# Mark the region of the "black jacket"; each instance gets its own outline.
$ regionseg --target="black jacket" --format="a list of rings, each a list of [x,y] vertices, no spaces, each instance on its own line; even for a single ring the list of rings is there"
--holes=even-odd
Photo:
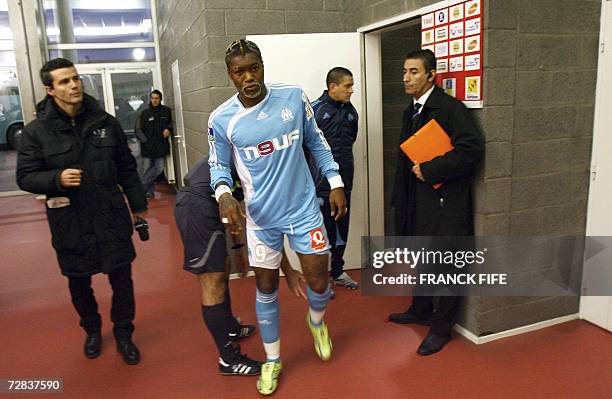
[[[168,129],[171,133],[173,131],[172,124],[172,117],[170,108],[160,104],[158,107],[152,107],[151,105],[140,114],[136,128],[136,134],[141,142],[141,156],[148,158],[159,158],[167,156],[170,151],[168,139],[163,137],[162,133],[164,129]]]
[[[322,131],[331,149],[334,159],[339,165],[339,171],[344,183],[344,190],[349,193],[352,189],[354,173],[354,158],[352,150],[354,142],[356,141],[358,130],[358,115],[356,110],[350,102],[345,104],[334,100],[328,95],[328,91],[325,90],[320,98],[312,103],[316,122],[318,126]],[[307,158],[317,192],[318,196],[325,195],[329,195],[330,188],[327,180],[320,173],[312,156],[306,150]]]
[[[457,236],[473,234],[473,215],[471,189],[474,170],[484,153],[483,138],[475,125],[468,109],[458,100],[444,93],[442,89],[435,87],[425,104],[416,122],[415,128],[411,130],[411,118],[413,107],[412,102],[404,112],[402,133],[400,143],[404,141],[431,119],[435,119],[450,136],[454,149],[446,154],[421,164],[421,170],[426,182],[419,181],[411,171],[413,164],[401,150],[399,155],[392,204],[395,208],[396,216],[396,235],[419,235],[434,236],[438,235]],[[437,191],[431,185],[436,183],[444,183]]]
[[[124,193],[133,212],[146,211],[146,199],[136,168],[136,163],[129,150],[123,130],[116,119],[102,110],[94,98],[85,94],[81,112],[73,119],[58,108],[49,95],[37,105],[37,119],[27,125],[24,129],[18,154],[17,167],[17,183],[22,190],[46,195],[48,200],[59,197],[67,197],[71,201],[69,206],[46,209],[52,236],[52,244],[56,251],[62,273],[68,276],[86,276],[100,272],[106,273],[130,263],[136,256],[131,238],[132,230],[132,220],[124,199]],[[60,186],[60,173],[67,168],[83,169],[81,187],[65,189]]]

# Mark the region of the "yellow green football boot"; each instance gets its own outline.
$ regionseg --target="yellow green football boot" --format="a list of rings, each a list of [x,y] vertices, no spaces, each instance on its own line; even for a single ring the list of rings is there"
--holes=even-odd
[[[332,353],[332,342],[329,336],[327,327],[323,321],[319,326],[314,326],[311,321],[309,313],[307,316],[307,324],[313,336],[314,341],[314,345],[315,351],[320,358],[324,361],[330,360]]]
[[[276,390],[278,386],[278,382],[280,374],[282,370],[282,364],[283,363],[279,362],[270,361],[263,364],[261,368],[261,373],[259,378],[257,382],[257,388],[258,392],[262,395],[269,395],[273,394]]]

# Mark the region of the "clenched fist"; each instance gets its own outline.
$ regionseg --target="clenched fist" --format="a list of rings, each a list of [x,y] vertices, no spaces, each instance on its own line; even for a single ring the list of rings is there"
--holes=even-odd
[[[62,171],[60,175],[60,185],[64,188],[70,188],[79,187],[81,184],[83,171],[79,169],[66,168]]]

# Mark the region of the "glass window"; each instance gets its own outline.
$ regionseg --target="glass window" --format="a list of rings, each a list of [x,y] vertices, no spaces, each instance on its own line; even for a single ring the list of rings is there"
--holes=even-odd
[[[44,0],[44,15],[46,26],[47,39],[49,44],[98,43],[141,42],[150,42],[154,41],[150,0],[107,0],[103,1],[95,0]]]
[[[13,38],[9,21],[7,0],[0,0],[0,66],[16,66],[15,56],[13,42]]]
[[[60,57],[67,58],[76,64],[99,63],[128,62],[150,62],[155,61],[155,49],[152,47],[146,47],[142,48],[128,48],[106,49],[90,49],[68,50],[49,50],[49,59]]]
[[[0,71],[0,146],[14,149],[20,134],[23,127],[23,119],[19,92],[18,83],[16,75],[13,71]]]
[[[21,105],[17,78],[14,71],[0,71],[0,147],[3,151],[0,151],[0,192],[15,191],[19,189],[16,183],[15,175],[16,165],[16,154],[15,149],[17,148],[24,124]]]
[[[105,103],[104,94],[102,74],[98,73],[93,73],[89,74],[85,73],[80,75],[83,83],[83,88],[84,92],[90,95],[95,98],[103,109],[105,109]]]
[[[127,73],[112,73],[111,76],[115,109],[115,115],[121,124],[127,135],[133,135],[137,117],[148,104],[149,95],[153,88],[153,77],[151,72],[129,72]]]

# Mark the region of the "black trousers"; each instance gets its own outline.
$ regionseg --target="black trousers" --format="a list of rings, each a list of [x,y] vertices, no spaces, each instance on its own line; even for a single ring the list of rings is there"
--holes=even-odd
[[[431,320],[430,333],[438,335],[450,335],[453,327],[457,320],[460,300],[461,297],[455,296],[414,296],[412,300],[412,304],[410,308],[417,316]]]
[[[114,324],[113,330],[114,336],[118,339],[129,339],[134,331],[133,321],[135,316],[135,306],[133,284],[131,273],[131,265],[129,265],[115,270],[107,275],[113,291],[111,310],[111,319]],[[91,284],[91,276],[86,277],[68,277],[70,291],[72,302],[76,310],[80,317],[80,324],[87,333],[100,332],[102,323],[100,315],[98,312],[98,307]]]
[[[331,210],[329,202],[329,196],[321,196],[323,202],[321,206],[321,210],[331,249],[331,268],[330,272],[331,278],[336,279],[343,273],[345,262],[343,258],[348,238],[350,215],[350,205],[351,191],[345,193],[347,204],[347,213],[337,221],[331,215]]]

